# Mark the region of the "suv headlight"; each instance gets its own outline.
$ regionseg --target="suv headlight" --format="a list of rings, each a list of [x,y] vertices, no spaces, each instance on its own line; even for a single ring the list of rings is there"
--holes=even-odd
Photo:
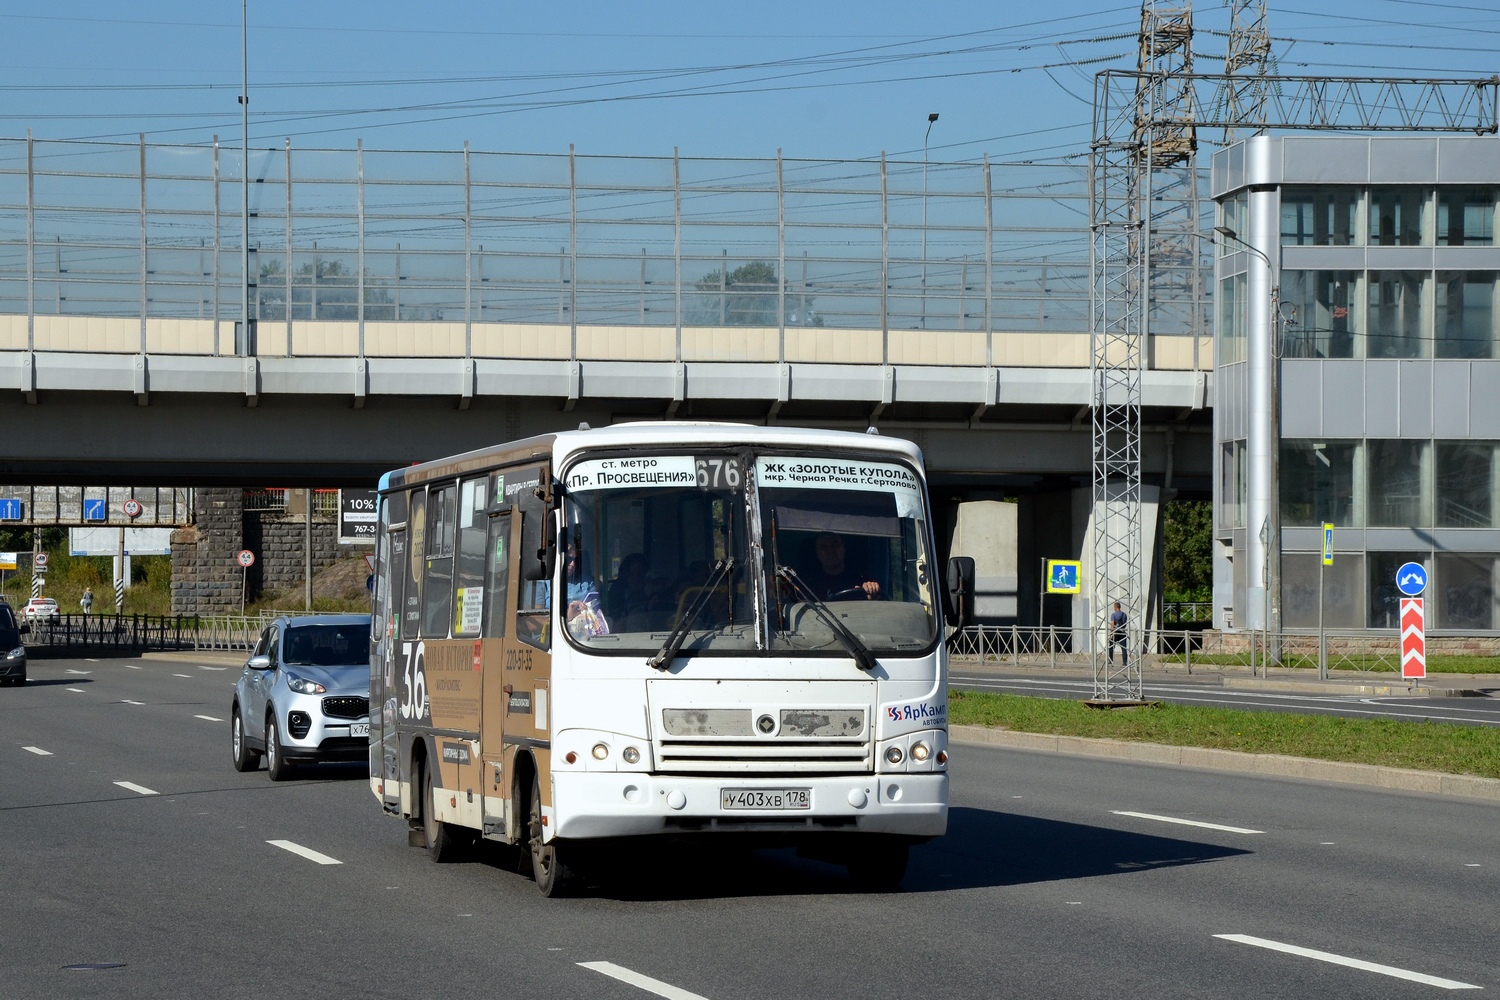
[[[292,691],[302,694],[320,694],[325,693],[326,689],[323,685],[290,672],[285,674],[288,686]]]
[[[25,658],[26,651],[24,646],[18,646],[7,653],[5,658],[8,660],[13,660]]]

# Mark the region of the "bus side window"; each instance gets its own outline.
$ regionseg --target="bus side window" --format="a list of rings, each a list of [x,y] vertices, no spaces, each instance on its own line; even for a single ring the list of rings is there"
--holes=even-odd
[[[486,506],[487,480],[482,478],[466,480],[460,489],[459,498],[456,558],[454,574],[453,636],[480,636],[482,631],[484,605],[487,588],[485,578],[488,519],[483,513]]]
[[[486,618],[482,634],[486,637],[501,637],[506,635],[507,618],[510,610],[508,606],[511,538],[511,514],[507,512],[489,518],[488,533],[485,555],[485,594]]]
[[[430,491],[427,508],[428,524],[423,592],[422,635],[429,638],[447,638],[452,618],[452,597],[453,559],[456,529],[456,486],[451,484]]]
[[[417,487],[410,492],[410,511],[406,536],[406,556],[402,591],[400,635],[404,639],[414,639],[420,635],[422,616],[421,590],[426,550],[427,518],[427,495],[424,487]]]
[[[552,594],[552,580],[526,580],[523,575],[517,613],[515,635],[519,640],[542,650],[550,649],[550,633]],[[522,547],[527,547],[527,538],[542,539],[548,515],[538,504],[534,509],[523,503],[521,511]],[[523,567],[536,559],[534,553],[523,552],[521,556]],[[533,526],[532,519],[536,519],[542,527]]]

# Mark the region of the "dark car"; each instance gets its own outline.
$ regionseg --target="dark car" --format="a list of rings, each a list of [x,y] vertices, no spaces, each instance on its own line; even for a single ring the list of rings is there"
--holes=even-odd
[[[18,622],[12,608],[0,599],[0,685],[23,685],[27,679],[27,654],[21,636],[30,632],[29,624]]]

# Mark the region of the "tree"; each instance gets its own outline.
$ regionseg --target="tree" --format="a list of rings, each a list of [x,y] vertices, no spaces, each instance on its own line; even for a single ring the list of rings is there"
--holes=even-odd
[[[1213,569],[1213,540],[1212,503],[1208,501],[1177,500],[1162,506],[1164,547],[1163,560],[1164,594],[1166,601],[1212,601]]]
[[[686,323],[696,326],[740,326],[777,327],[779,286],[775,266],[767,261],[752,261],[730,271],[726,277],[719,268],[704,275],[695,283],[696,292],[686,312]],[[785,291],[785,326],[823,326],[823,321],[812,308],[813,297],[801,289]]]
[[[358,319],[358,283],[354,275],[341,261],[316,258],[297,268],[293,275],[292,290],[292,319],[297,320],[330,320],[353,321]],[[267,320],[285,319],[286,294],[285,271],[280,259],[271,259],[261,265],[258,289],[260,317]],[[365,316],[367,320],[394,319],[392,299],[385,290],[371,282],[367,273],[365,287]],[[403,309],[406,318],[433,318],[415,316]]]

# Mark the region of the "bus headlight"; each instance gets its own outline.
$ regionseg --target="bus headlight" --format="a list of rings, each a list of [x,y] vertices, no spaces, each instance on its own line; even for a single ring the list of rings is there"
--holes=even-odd
[[[609,748],[606,744],[602,743],[596,743],[592,749],[592,756],[597,760],[602,761],[606,759],[609,753]]]
[[[885,755],[887,762],[894,765],[901,763],[904,757],[904,751],[898,746],[893,745],[886,750]]]
[[[911,746],[911,757],[916,761],[923,762],[928,759],[930,752],[926,744],[919,742]]]
[[[626,747],[622,752],[622,758],[625,763],[633,765],[638,763],[641,756],[639,750],[634,747]]]

